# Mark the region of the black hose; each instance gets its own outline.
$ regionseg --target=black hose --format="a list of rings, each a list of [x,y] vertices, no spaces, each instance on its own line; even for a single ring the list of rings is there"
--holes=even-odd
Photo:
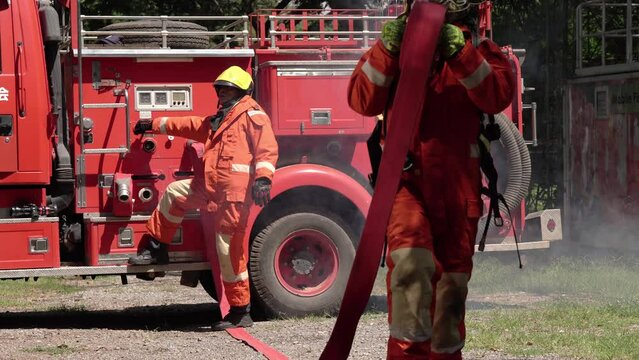
[[[55,167],[53,175],[54,179],[52,192],[57,195],[47,195],[47,205],[53,205],[54,211],[58,213],[68,207],[73,199],[75,191],[74,184],[75,182],[71,158],[69,151],[69,140],[67,116],[64,106],[63,85],[59,46],[62,39],[58,13],[52,6],[42,5],[39,10],[40,19],[46,59],[46,63],[49,79],[52,108],[57,120],[56,127],[58,141],[55,145]]]

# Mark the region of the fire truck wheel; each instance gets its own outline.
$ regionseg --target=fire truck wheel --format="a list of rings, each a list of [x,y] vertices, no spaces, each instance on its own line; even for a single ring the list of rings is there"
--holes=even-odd
[[[273,222],[257,235],[251,246],[249,265],[255,305],[268,317],[286,317],[319,314],[334,313],[340,304],[346,285],[355,254],[353,243],[347,232],[346,226],[342,226],[328,214],[312,213],[308,212],[286,215]]]
[[[99,29],[99,31],[107,31],[116,33],[119,31],[134,31],[157,32],[159,35],[122,35],[122,44],[144,44],[148,46],[158,47],[162,47],[162,38],[159,34],[162,29],[162,22],[158,20],[141,20],[143,21],[124,22],[111,24]],[[174,48],[203,49],[209,47],[209,39],[207,35],[182,35],[172,34],[167,37],[167,47]],[[166,21],[166,30],[172,33],[184,31],[207,31],[206,27],[194,23],[178,21]]]
[[[215,300],[219,300],[217,294],[214,281],[213,282],[212,274],[210,270],[204,270],[206,271],[201,271],[199,281],[202,286],[207,293]]]

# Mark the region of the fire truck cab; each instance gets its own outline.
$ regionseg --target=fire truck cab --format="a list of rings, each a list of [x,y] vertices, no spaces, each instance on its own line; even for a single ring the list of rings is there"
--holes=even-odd
[[[0,233],[0,279],[77,275],[121,275],[124,284],[128,275],[178,271],[196,277],[212,297],[216,298],[206,247],[198,211],[187,215],[169,248],[171,264],[160,266],[127,266],[127,259],[136,252],[148,218],[169,182],[194,176],[199,160],[192,141],[161,135],[133,135],[135,121],[161,116],[208,115],[215,113],[217,100],[212,84],[217,75],[233,64],[252,72],[256,86],[254,95],[269,115],[281,150],[269,205],[251,208],[245,238],[250,250],[249,271],[255,308],[275,317],[330,312],[339,306],[373,192],[366,177],[371,171],[365,143],[377,120],[354,113],[345,101],[349,77],[360,56],[373,44],[383,21],[391,19],[380,10],[261,10],[246,16],[120,16],[83,14],[80,1],[0,0]],[[511,202],[518,210],[513,223],[492,233],[487,250],[514,250],[509,233],[523,233],[527,219],[542,219],[541,214],[526,216],[520,201],[527,191],[527,182],[516,180],[531,170],[523,164],[528,151],[520,133],[523,126],[522,111],[533,107],[522,104],[520,91],[502,120],[508,135],[503,163],[511,169],[504,186],[513,185]],[[514,73],[521,84],[518,52],[508,47],[503,49],[512,60]],[[481,27],[486,35],[490,30],[490,2],[482,7]],[[548,247],[548,238],[530,242],[529,248]],[[543,230],[545,222],[535,225]]]

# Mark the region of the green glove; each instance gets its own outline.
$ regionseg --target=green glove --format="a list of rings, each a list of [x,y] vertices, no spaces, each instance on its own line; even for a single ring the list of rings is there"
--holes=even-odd
[[[449,24],[445,24],[441,30],[440,41],[440,45],[439,45],[441,53],[445,58],[449,58],[453,56],[465,46],[465,40],[464,35],[461,29],[455,25]]]
[[[388,51],[395,54],[399,52],[404,31],[406,26],[407,15],[400,15],[397,19],[389,21],[383,24],[381,32],[381,39],[384,46]]]

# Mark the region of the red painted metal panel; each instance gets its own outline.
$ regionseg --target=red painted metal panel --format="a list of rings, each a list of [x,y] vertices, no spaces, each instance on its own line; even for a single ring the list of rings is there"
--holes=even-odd
[[[17,120],[16,104],[15,101],[16,97],[14,61],[14,46],[11,35],[13,22],[9,8],[0,9],[0,116],[4,116],[4,121],[11,121],[14,127]],[[0,161],[0,176],[5,175],[1,173],[11,173],[17,171],[17,141],[14,128],[11,136],[4,136],[0,138],[0,152],[2,155],[2,161]]]
[[[278,135],[331,135],[354,134],[369,134],[374,124],[374,119],[362,116],[351,110],[345,100],[350,74],[342,75],[311,75],[312,69],[309,68],[309,74],[287,75],[277,75],[278,67],[274,65],[260,68],[258,82],[260,99],[263,105],[272,118],[274,131]],[[312,113],[320,114],[323,110],[330,113],[331,120],[324,122],[312,119]]]
[[[141,238],[146,232],[146,221],[137,222],[122,220],[123,221],[99,222],[85,222],[85,246],[86,264],[91,266],[110,265],[123,265],[127,263],[129,257],[137,252]],[[176,235],[176,240],[181,239],[182,243],[169,245],[170,257],[189,256],[197,261],[202,261],[206,259],[206,252],[204,246],[202,231],[199,219],[187,219],[182,224]],[[127,241],[130,233],[131,241]],[[124,236],[124,241],[120,239]]]
[[[345,129],[358,129],[365,130],[364,117],[352,111],[344,100],[347,96],[347,89],[350,76],[279,76],[278,81],[277,101],[281,103],[280,110],[276,121],[278,129],[300,129],[303,125],[303,129],[323,129],[322,134],[336,134]],[[331,115],[330,123],[326,124],[312,122],[311,111],[321,111],[323,110],[330,111]]]
[[[307,186],[318,186],[328,188],[341,194],[352,202],[363,214],[367,214],[370,203],[371,197],[370,193],[358,182],[344,173],[332,168],[326,166],[311,164],[299,164],[282,168],[276,171],[273,183],[272,197],[276,197],[279,194],[285,191],[296,187]]]
[[[166,136],[162,136],[167,142],[161,140],[159,146],[166,146],[168,150],[176,148],[182,149],[185,157],[177,157],[151,158],[149,154],[141,153],[136,156],[128,155],[123,158],[116,154],[87,156],[86,161],[86,206],[76,211],[89,213],[102,212],[109,213],[113,212],[113,197],[111,193],[114,188],[110,185],[101,185],[107,176],[112,176],[117,172],[132,176],[132,188],[131,195],[133,199],[133,213],[150,213],[156,206],[164,190],[170,182],[187,178],[190,173],[192,166],[184,147],[185,140],[175,138],[172,142],[166,140]],[[142,190],[151,190],[151,199],[143,200],[139,195]]]
[[[0,224],[0,260],[0,269],[52,268],[60,267],[58,228],[58,222],[31,222],[27,220],[25,222],[15,223],[4,223]],[[46,237],[46,242],[47,250],[32,249],[32,241],[44,241]]]
[[[0,188],[0,208],[8,209],[13,206],[31,204],[44,205],[46,200],[45,188],[36,189],[24,188]]]
[[[212,84],[215,79],[223,70],[232,65],[237,65],[250,70],[250,58],[195,58],[190,61],[166,61],[154,63],[140,62],[133,58],[85,58],[83,64],[83,79],[92,79],[93,62],[99,62],[101,80],[112,80],[116,86],[94,89],[92,82],[86,81],[83,86],[83,104],[125,103],[124,96],[118,94],[113,90],[125,88],[125,81],[131,82],[128,87],[130,120],[129,128],[131,140],[130,152],[123,156],[116,154],[85,154],[86,206],[76,208],[78,212],[113,212],[112,198],[107,195],[111,187],[99,187],[102,177],[120,173],[133,176],[133,213],[148,212],[153,210],[162,191],[172,181],[185,178],[184,173],[192,170],[191,161],[185,149],[186,139],[169,137],[165,135],[153,135],[137,136],[132,133],[134,124],[141,117],[141,113],[135,109],[135,86],[148,85],[190,85],[192,94],[192,111],[153,111],[149,114],[152,118],[162,116],[207,116],[216,112],[217,100]],[[85,149],[118,148],[126,146],[126,112],[124,108],[95,108],[83,110],[83,117],[93,120],[93,143],[85,143]],[[80,126],[72,126],[74,143],[73,150],[76,158],[81,155],[80,144]],[[153,199],[145,202],[140,200],[138,195],[141,188],[150,188],[153,193]],[[154,152],[146,152],[143,148],[144,141],[152,139],[157,144]],[[78,83],[74,78],[74,95],[73,99],[77,99]],[[73,103],[70,108],[78,109],[78,103]]]
[[[2,10],[3,22],[3,32],[12,36],[2,36],[2,73],[0,77],[0,86],[8,91],[8,107],[1,105],[5,110],[0,110],[0,114],[8,113],[13,116],[13,134],[0,140],[0,150],[3,155],[3,163],[0,167],[0,185],[48,184],[51,172],[51,119],[49,113],[50,108],[47,75],[41,40],[32,34],[41,34],[36,2],[13,2],[9,10]],[[15,23],[9,19],[10,15],[21,22]],[[0,104],[6,103],[0,99]]]

